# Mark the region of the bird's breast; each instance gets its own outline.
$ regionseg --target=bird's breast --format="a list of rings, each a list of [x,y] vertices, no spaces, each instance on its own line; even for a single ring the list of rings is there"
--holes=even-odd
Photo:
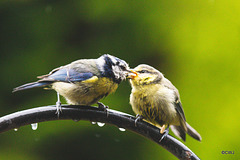
[[[154,124],[158,124],[163,125],[161,124],[171,123],[174,119],[176,115],[176,111],[173,103],[174,101],[174,96],[173,91],[172,91],[165,87],[161,85],[155,85],[157,84],[153,85],[146,85],[146,87],[137,88],[133,87],[132,92],[130,98],[130,103],[132,106],[133,111],[137,114],[143,115],[149,121]]]
[[[97,102],[102,98],[112,93],[117,89],[118,85],[117,83],[113,82],[113,80],[109,78],[103,77],[100,78],[96,76],[84,81],[72,83],[59,82],[55,82],[52,87],[54,89],[58,92],[64,97],[65,97],[69,104],[88,105],[89,105],[93,104]]]

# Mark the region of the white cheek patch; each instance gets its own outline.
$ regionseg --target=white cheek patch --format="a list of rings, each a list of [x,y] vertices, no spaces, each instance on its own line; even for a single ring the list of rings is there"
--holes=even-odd
[[[112,66],[112,70],[116,79],[119,79],[121,76],[121,71],[119,67],[117,66]]]
[[[116,79],[125,80],[128,74],[128,72],[124,71],[118,66],[112,66],[112,70]]]

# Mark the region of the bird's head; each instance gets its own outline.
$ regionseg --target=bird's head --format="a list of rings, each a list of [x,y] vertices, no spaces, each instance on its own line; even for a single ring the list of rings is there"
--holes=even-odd
[[[103,55],[97,59],[98,63],[98,67],[99,66],[103,76],[111,78],[116,82],[119,83],[124,80],[126,79],[127,75],[129,75],[131,73],[135,74],[129,69],[129,68],[128,64],[123,60],[116,57],[108,54],[105,54]]]
[[[163,77],[163,74],[156,69],[148,65],[144,64],[141,64],[139,65],[133,69],[130,70],[133,70],[131,71],[136,73],[136,75],[128,76],[132,85],[137,85],[135,86],[142,85],[146,85],[155,83],[159,83]]]

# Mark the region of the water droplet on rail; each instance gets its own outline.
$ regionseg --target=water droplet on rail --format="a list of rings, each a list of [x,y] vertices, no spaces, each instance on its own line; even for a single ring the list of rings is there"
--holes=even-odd
[[[103,127],[105,124],[106,123],[98,122],[97,123],[99,127]]]
[[[18,131],[18,128],[14,128],[14,131]]]
[[[38,126],[38,123],[33,123],[32,125],[31,123],[32,130],[37,130]]]
[[[123,132],[127,130],[124,128],[119,128],[119,130]]]
[[[95,134],[96,139],[97,138],[100,138],[102,136],[99,134]]]
[[[81,120],[79,119],[73,119],[73,121],[77,122]]]

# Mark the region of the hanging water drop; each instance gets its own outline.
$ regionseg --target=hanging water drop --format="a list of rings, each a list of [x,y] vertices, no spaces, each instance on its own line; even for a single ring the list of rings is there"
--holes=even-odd
[[[14,128],[14,131],[18,131],[18,128]]]
[[[79,119],[73,119],[73,121],[78,122],[81,120]]]
[[[32,130],[37,130],[38,126],[38,123],[33,123],[32,125],[31,123]]]
[[[97,123],[95,122],[90,122],[94,125]]]
[[[99,134],[95,134],[96,139],[97,138],[100,138],[102,136]]]
[[[123,132],[127,130],[124,128],[119,128],[119,130]]]
[[[105,124],[106,123],[98,122],[97,123],[99,127],[103,127]]]

